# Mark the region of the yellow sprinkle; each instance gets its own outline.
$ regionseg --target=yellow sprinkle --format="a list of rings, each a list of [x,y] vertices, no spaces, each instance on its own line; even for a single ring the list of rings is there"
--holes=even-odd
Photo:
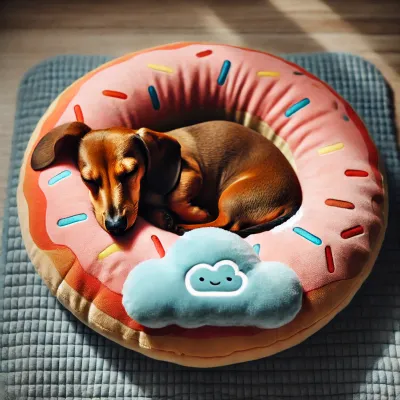
[[[122,250],[116,243],[113,244],[109,246],[105,249],[98,255],[98,259],[101,260],[102,260],[114,253]]]
[[[262,77],[279,77],[280,75],[280,73],[279,72],[267,71],[259,71],[258,73],[257,71],[257,76]]]
[[[173,73],[173,69],[169,67],[161,65],[152,64],[148,64],[148,67],[154,70],[155,70],[168,73]]]
[[[341,142],[338,143],[323,147],[319,149],[318,148],[318,153],[321,155],[327,154],[332,152],[337,151],[343,148],[344,146],[345,145]]]

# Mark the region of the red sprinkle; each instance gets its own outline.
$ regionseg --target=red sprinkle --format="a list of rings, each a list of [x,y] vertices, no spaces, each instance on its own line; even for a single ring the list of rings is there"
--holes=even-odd
[[[74,108],[75,115],[78,122],[84,122],[84,119],[81,107],[79,105],[75,105]]]
[[[368,176],[368,172],[361,170],[355,170],[349,169],[345,171],[345,175],[351,177],[366,177]]]
[[[364,228],[360,225],[353,227],[343,231],[342,230],[341,237],[344,239],[348,239],[361,234],[364,233]]]
[[[326,246],[325,249],[325,253],[327,265],[328,272],[333,273],[335,269],[333,257],[331,248],[330,246]]]
[[[346,201],[334,199],[327,199],[325,202],[326,205],[334,207],[349,209],[354,209],[355,207],[355,205],[353,203]]]
[[[157,236],[156,235],[152,235],[151,238],[158,253],[161,259],[162,258],[165,256],[165,250],[161,242]]]
[[[103,90],[102,94],[105,96],[117,98],[126,100],[128,96],[125,93],[117,91],[109,90]]]
[[[200,52],[195,55],[199,58],[200,58],[208,56],[212,54],[212,50],[207,50]]]

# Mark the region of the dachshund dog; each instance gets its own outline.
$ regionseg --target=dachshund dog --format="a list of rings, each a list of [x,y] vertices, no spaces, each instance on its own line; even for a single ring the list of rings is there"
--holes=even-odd
[[[91,130],[85,123],[73,122],[56,127],[41,139],[32,153],[31,165],[34,170],[44,169],[66,155],[75,157],[83,180],[88,187],[95,216],[99,224],[112,235],[119,235],[135,224],[138,214],[158,227],[180,234],[187,230],[203,227],[218,227],[231,230],[244,236],[264,230],[268,230],[292,216],[300,206],[302,199],[300,184],[291,165],[273,143],[254,131],[236,123],[225,121],[209,121],[163,133],[144,128],[137,130],[118,128]]]

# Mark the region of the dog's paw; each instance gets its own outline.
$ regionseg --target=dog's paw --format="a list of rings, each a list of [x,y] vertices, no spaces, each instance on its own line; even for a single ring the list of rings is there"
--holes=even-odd
[[[165,211],[163,211],[164,229],[173,232],[176,228],[175,220],[174,219],[172,215]]]
[[[178,225],[176,225],[176,228],[174,233],[175,233],[180,236],[183,236],[186,231],[185,230],[185,229]]]
[[[163,209],[156,209],[147,214],[147,220],[154,225],[159,228],[176,234],[180,236],[184,234],[185,230],[179,226],[176,222],[175,218],[172,213],[167,210]]]
[[[182,236],[185,232],[185,231],[182,227],[177,224],[176,223],[174,217],[170,214],[168,212],[164,211],[164,215],[163,216],[165,223],[165,229],[180,236]]]

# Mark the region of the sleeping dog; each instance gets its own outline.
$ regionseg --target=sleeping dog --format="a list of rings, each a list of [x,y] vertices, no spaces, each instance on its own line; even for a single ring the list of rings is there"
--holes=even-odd
[[[219,227],[239,233],[243,236],[272,228],[292,216],[300,206],[302,198],[300,184],[291,165],[279,150],[267,139],[250,129],[236,123],[225,121],[210,121],[163,133],[144,128],[138,129],[116,128],[93,130],[81,122],[68,123],[54,128],[39,141],[32,154],[31,165],[34,170],[40,170],[49,166],[67,153],[76,159],[82,179],[88,188],[95,216],[99,224],[112,235],[121,235],[134,224],[139,214],[158,227],[180,234],[187,230],[204,227]]]

